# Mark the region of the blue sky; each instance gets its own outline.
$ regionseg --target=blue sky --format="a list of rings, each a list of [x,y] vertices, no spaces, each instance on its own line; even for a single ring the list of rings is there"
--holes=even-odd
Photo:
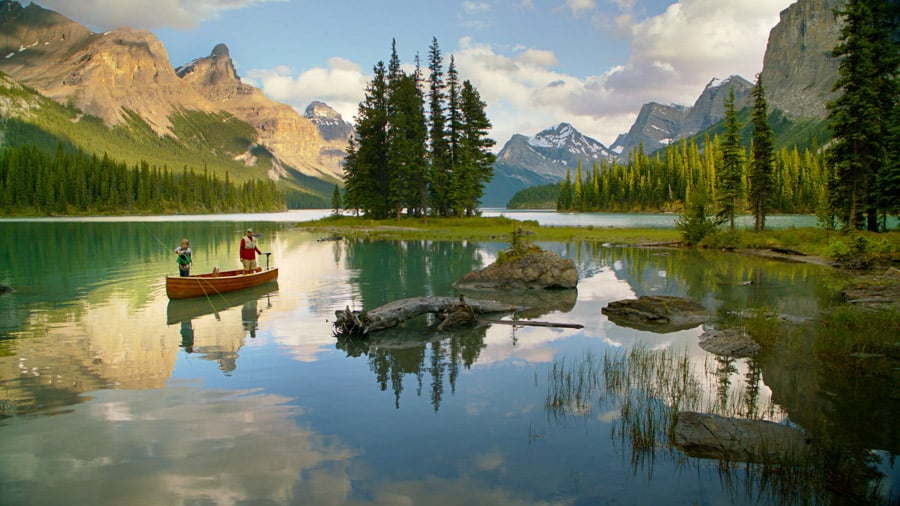
[[[469,79],[481,94],[494,127],[491,135],[501,147],[513,133],[532,135],[563,120],[607,145],[631,126],[642,104],[651,101],[692,105],[710,79],[738,74],[752,81],[761,69],[768,33],[793,0],[446,0],[435,1],[395,0],[46,0],[37,2],[99,31],[125,26],[151,30],[164,42],[174,67],[208,55],[217,43],[227,44],[241,79],[262,89],[269,96],[303,111],[312,100],[325,101],[351,122],[374,64],[389,59],[391,40],[396,39],[401,60],[411,66],[417,53],[425,60],[432,37],[436,37],[447,62],[453,54],[462,79]]]

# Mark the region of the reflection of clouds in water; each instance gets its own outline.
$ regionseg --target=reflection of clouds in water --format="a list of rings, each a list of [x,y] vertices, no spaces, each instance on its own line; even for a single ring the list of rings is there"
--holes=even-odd
[[[169,504],[197,502],[224,504],[266,501],[289,504],[297,496],[316,504],[343,503],[351,486],[346,467],[355,453],[333,438],[326,438],[296,425],[297,408],[287,405],[284,397],[249,392],[231,393],[174,386],[166,390],[97,392],[97,401],[74,407],[62,425],[55,416],[13,420],[3,428],[4,443],[0,448],[0,488],[4,489],[5,500],[38,504]],[[85,484],[104,483],[102,489]]]
[[[281,302],[267,313],[265,321],[266,329],[277,344],[287,349],[293,359],[303,362],[315,362],[322,353],[334,350],[335,339],[331,333],[331,325],[326,320],[334,320],[333,311],[347,305],[354,306],[354,300],[359,299],[358,288],[349,281],[350,272],[344,263],[343,246],[340,241],[315,242],[309,234],[298,231],[280,235],[285,244],[281,248],[283,256],[280,263],[283,267],[279,273],[279,298]]]
[[[397,482],[379,485],[373,490],[371,504],[381,506],[424,504],[435,506],[460,506],[479,505],[516,506],[520,505],[539,506],[554,504],[567,504],[575,502],[566,500],[549,502],[545,501],[536,501],[531,498],[518,496],[512,491],[498,487],[485,488],[482,484],[468,477],[457,480],[447,480],[435,477],[430,477],[420,481]]]

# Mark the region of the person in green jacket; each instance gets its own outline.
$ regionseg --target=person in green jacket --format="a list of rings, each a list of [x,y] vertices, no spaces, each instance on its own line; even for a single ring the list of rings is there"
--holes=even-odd
[[[191,255],[192,253],[187,239],[183,239],[180,247],[176,248],[175,252],[177,256],[177,262],[179,269],[180,276],[185,277],[190,276],[190,269],[192,262]]]

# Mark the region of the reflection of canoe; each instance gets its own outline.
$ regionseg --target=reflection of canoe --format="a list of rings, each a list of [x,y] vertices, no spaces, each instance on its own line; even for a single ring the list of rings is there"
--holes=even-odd
[[[209,314],[216,313],[239,306],[249,301],[255,301],[266,295],[277,292],[278,288],[277,281],[220,295],[218,294],[207,297],[170,300],[167,307],[167,326]]]
[[[220,294],[259,285],[276,280],[278,273],[278,267],[265,270],[258,268],[256,272],[245,274],[240,270],[194,275],[185,277],[177,276],[166,276],[166,293],[170,299],[179,299],[204,296],[211,298]]]

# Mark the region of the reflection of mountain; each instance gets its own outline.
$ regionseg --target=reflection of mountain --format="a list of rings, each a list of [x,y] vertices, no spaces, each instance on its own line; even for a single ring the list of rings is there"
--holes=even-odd
[[[2,428],[4,445],[0,445],[0,475],[4,504],[285,504],[301,502],[311,504],[343,504],[351,487],[350,462],[359,454],[338,438],[312,432],[307,425],[294,422],[299,413],[287,397],[263,393],[184,388],[172,388],[137,392],[108,391],[81,406],[69,406],[65,424],[56,417],[34,417],[14,419]]]

